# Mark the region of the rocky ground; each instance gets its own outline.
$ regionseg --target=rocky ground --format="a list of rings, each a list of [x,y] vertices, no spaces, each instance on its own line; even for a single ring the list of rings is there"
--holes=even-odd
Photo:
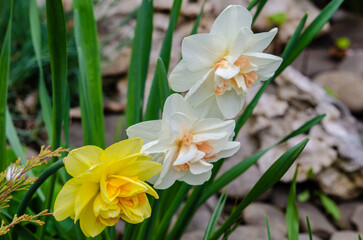
[[[224,220],[235,203],[243,198],[271,164],[285,151],[305,137],[311,138],[309,144],[296,162],[299,166],[297,190],[299,200],[298,204],[301,234],[299,240],[309,239],[307,232],[306,215],[309,216],[315,240],[356,240],[359,232],[363,232],[363,148],[362,140],[363,123],[363,18],[349,14],[343,10],[339,10],[321,32],[319,38],[301,54],[291,67],[287,68],[268,88],[262,97],[253,114],[240,133],[238,139],[241,143],[241,150],[223,165],[222,173],[258,150],[269,147],[308,120],[320,114],[326,114],[324,120],[305,134],[294,138],[286,143],[272,149],[244,174],[228,185],[229,198],[220,223]],[[120,128],[119,120],[125,109],[127,82],[127,72],[131,50],[130,45],[135,24],[135,10],[142,0],[125,0],[115,3],[111,0],[103,0],[95,7],[101,45],[105,98],[107,145],[123,136],[115,136],[115,129]],[[276,186],[261,197],[258,202],[251,204],[242,214],[243,222],[228,239],[267,239],[265,216],[267,216],[270,224],[272,239],[279,240],[286,239],[285,211],[289,188],[295,166],[293,166]],[[255,25],[255,31],[265,31],[273,27],[269,16],[282,12],[286,13],[286,21],[280,26],[277,38],[268,51],[279,54],[296,27],[305,12],[309,12],[308,24],[320,11],[309,0],[269,0]],[[190,33],[202,5],[203,0],[184,0],[181,12],[181,16],[174,35],[170,67],[173,68],[180,59],[180,46],[182,39]],[[168,26],[168,19],[172,1],[168,0],[154,0],[155,7],[153,41],[148,78],[146,88],[149,89],[165,31]],[[201,239],[217,200],[215,195],[199,211],[188,228],[188,232],[182,239],[187,240]],[[208,32],[216,16],[228,5],[233,3],[246,5],[246,1],[240,0],[227,1],[209,0],[205,6],[203,17],[198,32]],[[71,112],[72,122],[70,129],[71,144],[76,147],[82,146],[82,134],[79,119],[79,109],[75,108]],[[321,204],[319,194],[326,194],[338,205],[341,215],[340,220],[335,220]],[[334,42],[341,37],[348,37],[351,42],[350,48],[338,56],[334,50]],[[250,100],[258,89],[256,86],[249,94]]]

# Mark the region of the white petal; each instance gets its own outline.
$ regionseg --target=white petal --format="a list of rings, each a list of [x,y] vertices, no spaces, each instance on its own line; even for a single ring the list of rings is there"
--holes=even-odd
[[[163,166],[158,178],[153,186],[158,189],[165,189],[171,187],[177,179],[182,177],[185,173],[186,172],[182,171],[179,172],[174,169],[172,165],[172,162],[177,152],[177,148],[174,148],[166,153],[165,157],[163,161]]]
[[[207,77],[204,81],[200,81],[189,90],[185,97],[185,100],[193,106],[197,106],[199,104],[204,101],[212,95],[214,95],[215,84],[214,81],[214,71],[212,70],[211,69]]]
[[[182,113],[189,117],[191,119],[196,119],[197,114],[190,104],[186,102],[186,100],[179,94],[173,94],[167,98],[165,103],[162,118],[163,119],[169,120],[173,117],[170,117],[175,113]]]
[[[228,43],[228,46],[231,47],[235,40],[239,32],[242,27],[246,27],[251,28],[252,18],[251,13],[245,8],[241,6],[235,5],[230,5],[218,16],[213,25],[210,32],[211,33],[220,35],[224,37]]]
[[[209,162],[214,162],[222,158],[225,158],[230,157],[236,153],[239,150],[240,146],[240,142],[234,141],[230,141],[224,146],[223,150],[220,151],[216,157],[217,158],[210,159]]]
[[[221,111],[220,110],[217,106],[216,96],[214,93],[212,94],[202,102],[195,106],[195,110],[197,111],[199,115],[199,119],[206,118],[215,118],[224,119],[224,117]]]
[[[171,119],[169,120],[170,124],[170,133],[169,139],[171,139],[171,143],[181,139],[184,137],[185,132],[189,131],[189,130],[192,126],[195,119],[191,119],[186,115],[182,113],[175,113],[171,115]]]
[[[195,163],[190,163],[188,164],[190,168],[190,172],[195,175],[201,174],[210,171],[213,167],[213,165],[202,160]]]
[[[177,158],[173,164],[173,166],[181,165],[186,163],[190,161],[197,155],[198,151],[198,150],[195,144],[185,145],[184,143],[180,148],[178,157]]]
[[[187,171],[185,175],[179,180],[184,181],[188,184],[193,185],[200,185],[209,180],[211,176],[211,171],[208,171],[208,172],[196,175],[193,174],[189,171]]]
[[[192,130],[195,134],[212,133],[232,133],[234,129],[235,125],[235,121],[234,120],[230,120],[224,121],[220,119],[212,118],[207,118],[209,119],[204,119],[200,120],[194,124]]]
[[[185,60],[181,60],[176,66],[171,73],[169,77],[169,83],[172,89],[173,90],[177,92],[183,92],[189,90],[192,86],[196,84],[203,79],[204,79],[210,70],[210,68],[204,68],[196,71],[192,71],[187,68],[186,65]]]
[[[241,68],[233,64],[229,64],[226,68],[219,67],[215,72],[215,76],[216,75],[224,79],[229,79],[233,77],[239,73]]]
[[[161,120],[152,120],[154,121],[149,121],[143,122],[133,125],[126,129],[126,132],[129,138],[134,138],[141,137],[145,144],[146,143],[156,140],[161,129]]]
[[[192,71],[196,71],[204,69],[211,69],[219,59],[220,60],[225,54],[226,48],[226,43],[223,37],[213,34],[197,34],[184,38],[182,45],[182,56],[187,68]]]
[[[226,91],[223,95],[217,96],[216,97],[217,103],[220,110],[224,116],[225,118],[230,119],[235,117],[241,110],[245,101],[245,95],[241,94],[242,95],[239,95],[233,90],[229,91]]]
[[[230,50],[230,51],[229,55],[233,56],[235,61],[240,57],[248,45],[246,45],[251,43],[252,41],[254,37],[253,38],[253,33],[250,28],[244,27],[240,29],[237,36],[234,41]]]
[[[206,154],[205,153],[201,151],[197,151],[197,153],[194,157],[190,162],[191,163],[195,163],[199,161],[203,158],[204,158]]]
[[[266,32],[254,34],[254,42],[252,47],[247,50],[247,52],[263,52],[271,42],[277,33],[277,28],[273,28],[268,32]]]
[[[279,57],[274,55],[263,53],[246,53],[245,56],[248,56],[252,64],[254,64],[258,66],[258,70],[254,72],[260,76],[272,76],[277,69],[280,65],[283,59]]]
[[[239,89],[241,95],[242,94],[247,94],[247,88],[244,76],[241,74],[239,74],[234,77],[237,83],[238,87],[242,89]]]

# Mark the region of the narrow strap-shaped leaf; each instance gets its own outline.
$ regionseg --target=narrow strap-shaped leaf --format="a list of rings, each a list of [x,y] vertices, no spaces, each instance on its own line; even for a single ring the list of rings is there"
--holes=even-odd
[[[214,240],[218,239],[219,237],[239,219],[240,214],[246,207],[260,196],[269,189],[280,180],[303,150],[309,140],[308,138],[291,148],[280,157],[262,176],[246,196],[238,206],[233,210],[231,214],[225,222],[209,239]]]
[[[299,24],[295,30],[293,34],[289,40],[286,46],[285,47],[281,57],[284,59],[288,56],[293,49],[293,48],[296,43],[296,42],[300,35],[306,23],[307,17],[309,16],[309,12],[306,12],[302,19],[300,20]]]
[[[269,222],[267,216],[265,216],[266,222],[267,233],[268,235],[268,240],[271,240],[271,236],[270,231]]]
[[[181,8],[182,0],[174,0],[170,15],[169,24],[167,31],[166,31],[162,47],[159,55],[163,62],[164,63],[166,72],[168,72],[169,68],[171,51],[172,45],[173,34],[175,29]],[[156,70],[153,80],[144,117],[144,120],[153,120],[159,118],[160,110],[160,102],[158,101],[158,97],[159,93],[157,76],[157,72]]]
[[[21,159],[21,164],[25,165],[26,163],[26,158],[19,139],[14,125],[12,121],[11,114],[9,110],[10,109],[7,109],[6,114],[6,135],[9,142],[16,156]],[[33,176],[32,172],[30,170],[30,175]]]
[[[165,239],[170,240],[176,240],[180,239],[183,233],[186,229],[188,225],[192,218],[192,214],[189,213],[194,213],[198,208],[197,202],[195,200],[200,198],[207,185],[203,184],[195,187],[194,190],[186,202],[182,210],[178,216],[177,220],[174,226],[169,234]]]
[[[67,79],[67,51],[66,30],[65,17],[62,2],[61,0],[46,0],[47,27],[50,63],[52,76],[52,97],[53,101],[52,116],[52,150],[54,150],[60,146],[61,142],[61,138],[62,126],[64,118],[63,117],[66,93]],[[52,175],[46,196],[45,208],[50,210],[52,208],[52,204],[56,175]],[[46,223],[38,229],[38,233],[41,240],[45,238],[45,232],[47,222],[46,220],[48,216],[45,216],[41,219],[46,222]],[[52,158],[51,162],[54,162],[56,158]]]
[[[6,153],[6,132],[5,134],[6,126],[6,118],[7,100],[8,86],[9,74],[10,62],[11,42],[12,20],[13,4],[13,0],[11,0],[10,17],[7,29],[1,50],[0,57],[0,171],[7,169],[8,163]]]
[[[311,227],[310,223],[309,218],[310,217],[306,216],[307,226],[308,226],[309,240],[313,240]]]
[[[29,14],[30,28],[32,43],[34,50],[39,71],[39,96],[42,116],[44,121],[48,136],[48,139],[51,140],[52,138],[52,110],[50,98],[45,84],[42,64],[41,61],[41,48],[42,44],[41,37],[41,26],[38,13],[38,9],[36,4],[36,0],[30,0]]]
[[[60,146],[61,138],[61,133],[63,121],[64,103],[65,103],[67,79],[67,59],[66,30],[65,19],[62,2],[59,0],[47,0],[46,3],[47,23],[49,54],[52,76],[52,84],[53,106],[53,114],[52,148],[55,149]]]
[[[160,100],[160,104],[162,110],[164,108],[164,104],[167,98],[170,94],[170,89],[168,83],[167,74],[163,60],[159,57],[157,61],[157,75],[159,88],[160,94],[159,92]]]
[[[198,202],[198,206],[199,206],[210,197],[243,173],[247,170],[253,165],[268,151],[274,147],[280,144],[285,142],[291,138],[307,131],[320,122],[325,116],[325,114],[317,116],[305,123],[297,129],[292,132],[275,144],[268,148],[260,151],[250,156],[232,167],[212,183],[208,187],[200,198]],[[219,163],[218,161],[214,167]]]
[[[86,117],[86,120],[82,122],[84,134],[88,134],[88,136],[84,138],[85,144],[89,144],[96,145],[102,148],[106,147],[105,146],[104,121],[103,109],[102,88],[99,51],[97,35],[96,23],[94,17],[92,0],[75,0],[73,2],[75,35],[77,48],[80,71],[80,88],[82,100],[81,108],[82,114],[82,119]]]
[[[288,197],[286,213],[286,219],[287,231],[288,239],[291,240],[298,240],[299,238],[299,220],[298,211],[296,203],[296,182],[298,170],[298,167],[296,167],[295,173],[292,181]]]
[[[308,45],[314,38],[319,32],[322,28],[329,20],[343,2],[345,0],[332,0],[320,13],[311,23],[305,30],[297,40],[295,44],[294,45],[293,49],[290,53],[284,60],[280,67],[280,69],[284,69],[292,63],[297,57]]]
[[[197,33],[198,28],[200,24],[200,23],[203,13],[206,1],[207,0],[204,0],[202,5],[201,8],[201,9],[197,17],[193,26],[193,28],[190,35],[193,35]]]
[[[259,3],[260,0],[253,0],[248,4],[247,9],[250,10]]]
[[[358,234],[358,239],[361,240],[362,240],[362,238],[360,234]]]
[[[164,216],[163,216],[158,228],[157,234],[156,235],[155,240],[160,239],[164,239],[169,226],[173,216],[179,208],[181,204],[184,200],[188,193],[191,188],[191,186],[187,184],[183,183],[179,190],[168,208]],[[166,196],[164,195],[164,197],[168,197]]]
[[[217,224],[222,212],[226,202],[228,196],[226,192],[223,192],[219,199],[211,216],[207,226],[205,234],[203,238],[203,240],[207,240],[215,228]]]
[[[137,19],[134,36],[132,43],[132,49],[130,63],[128,73],[128,88],[126,112],[126,128],[141,121],[142,120],[142,116],[145,82],[148,70],[149,60],[152,40],[153,22],[153,0],[143,0],[137,14]],[[157,100],[158,96],[156,96]]]
[[[326,115],[327,114],[321,114],[308,121],[301,126],[297,129],[289,134],[279,141],[276,145],[280,144],[287,141],[287,140],[307,131],[317,124],[321,122]]]
[[[331,214],[336,221],[339,221],[341,217],[341,214],[339,208],[335,202],[330,198],[326,195],[320,192],[318,192],[317,195],[318,195],[323,206],[328,213]]]
[[[256,11],[253,17],[252,24],[252,26],[261,12],[267,1],[268,0],[259,0],[259,3]]]

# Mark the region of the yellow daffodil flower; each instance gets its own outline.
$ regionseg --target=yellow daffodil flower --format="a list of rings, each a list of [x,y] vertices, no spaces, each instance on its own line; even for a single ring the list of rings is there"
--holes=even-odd
[[[85,146],[71,151],[64,160],[65,167],[67,171],[73,178],[66,183],[61,190],[56,199],[54,207],[54,216],[56,220],[61,221],[70,216],[75,222],[80,219],[80,225],[83,232],[87,237],[91,236],[94,237],[103,231],[106,226],[113,226],[121,218],[130,223],[139,223],[150,216],[151,210],[146,193],[158,198],[157,193],[149,185],[144,182],[160,172],[161,168],[161,164],[150,160],[152,157],[140,152],[143,142],[140,138],[135,138],[122,141],[114,144],[104,150],[96,146]]]

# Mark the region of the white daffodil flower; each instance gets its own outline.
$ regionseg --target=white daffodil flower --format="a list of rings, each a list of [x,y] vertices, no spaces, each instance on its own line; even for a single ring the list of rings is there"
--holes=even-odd
[[[270,54],[262,53],[267,46],[271,43],[277,32],[277,27],[268,32],[254,34],[251,30],[252,17],[249,11],[245,7],[234,5],[230,5],[218,16],[211,29],[210,33],[204,34],[197,34],[184,38],[182,45],[182,59],[172,72],[169,79],[171,88],[175,91],[181,92],[188,91],[186,98],[193,106],[204,111],[208,111],[210,116],[216,117],[233,118],[239,113],[243,106],[247,89],[261,81],[266,80],[272,76],[281,63],[281,58]]]
[[[146,121],[132,126],[127,129],[127,134],[130,138],[141,137],[145,144],[142,149],[143,152],[153,155],[153,159],[163,165],[160,174],[149,180],[157,189],[165,189],[173,185],[176,180],[183,181],[191,185],[200,185],[210,178],[213,165],[211,163],[223,158],[231,156],[239,149],[240,143],[235,141],[231,141],[234,134],[235,121],[231,120],[226,121],[216,118],[204,118],[204,113],[196,111],[180,94],[173,94],[166,100],[162,118],[162,120]]]

